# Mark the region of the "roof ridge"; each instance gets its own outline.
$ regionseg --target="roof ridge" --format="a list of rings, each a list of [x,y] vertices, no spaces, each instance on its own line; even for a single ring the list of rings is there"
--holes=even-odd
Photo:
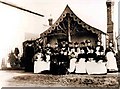
[[[51,33],[51,31],[55,29],[55,27],[59,25],[60,21],[61,23],[66,16],[68,12],[72,18],[73,17],[74,20],[78,22],[78,24],[81,24],[83,28],[87,28],[85,29],[90,30],[94,33],[94,32],[98,34],[99,32],[105,34],[107,34],[102,31],[88,24],[79,18],[71,9],[68,4],[67,4],[64,10],[60,16],[56,21],[55,23],[51,25],[52,26],[48,28],[48,29],[39,35],[43,36],[48,34],[46,33]],[[91,30],[92,29],[94,30]],[[95,32],[95,30],[96,30],[96,31]],[[44,33],[45,33],[45,34],[44,35]]]

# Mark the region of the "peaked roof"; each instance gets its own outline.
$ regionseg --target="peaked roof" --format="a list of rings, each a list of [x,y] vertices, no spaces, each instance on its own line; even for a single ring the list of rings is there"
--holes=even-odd
[[[89,25],[83,21],[78,17],[74,14],[74,12],[70,9],[71,8],[67,5],[63,12],[56,22],[53,24],[52,25],[52,26],[47,29],[47,30],[40,34],[41,37],[46,36],[47,36],[47,34],[51,33],[54,29],[55,31],[55,29],[59,24],[59,23],[63,21],[63,20],[66,16],[67,13],[71,14],[70,15],[70,17],[73,17],[75,22],[76,20],[78,24],[81,25],[83,26],[81,27],[88,29],[86,30],[93,32],[91,33],[102,34],[107,34],[102,31]]]

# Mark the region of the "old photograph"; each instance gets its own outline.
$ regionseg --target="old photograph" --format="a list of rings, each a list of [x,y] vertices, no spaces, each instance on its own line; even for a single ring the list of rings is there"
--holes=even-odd
[[[70,87],[75,88],[88,88],[92,89],[93,88],[97,89],[102,88],[109,89],[119,89],[120,81],[120,29],[120,4],[119,0],[0,0],[0,42],[1,40],[0,47],[0,88],[15,87],[57,87],[66,88]]]

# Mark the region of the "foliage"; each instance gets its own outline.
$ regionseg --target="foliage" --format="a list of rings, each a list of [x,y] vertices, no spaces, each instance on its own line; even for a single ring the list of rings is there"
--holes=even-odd
[[[19,53],[19,49],[17,48],[16,47],[13,53],[11,50],[11,54],[10,52],[8,56],[8,61],[9,61],[12,68],[16,69],[20,68],[20,59],[18,55]]]

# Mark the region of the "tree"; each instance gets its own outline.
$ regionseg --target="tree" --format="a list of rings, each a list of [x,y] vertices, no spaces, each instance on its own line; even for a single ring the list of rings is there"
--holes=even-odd
[[[19,49],[17,48],[16,47],[13,53],[12,50],[10,54],[9,52],[9,54],[8,58],[9,56],[8,60],[10,63],[11,67],[17,69],[15,68],[20,68],[20,59],[18,53],[19,55]]]

